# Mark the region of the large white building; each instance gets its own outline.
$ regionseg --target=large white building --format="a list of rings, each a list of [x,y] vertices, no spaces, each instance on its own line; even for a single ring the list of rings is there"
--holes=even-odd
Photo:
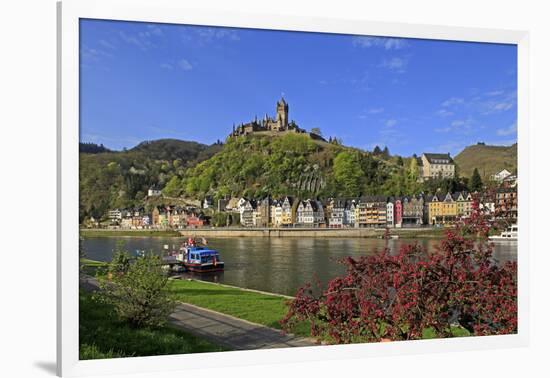
[[[453,160],[450,156],[450,154],[432,153],[423,153],[419,162],[419,168],[421,173],[421,177],[423,180],[427,180],[431,178],[453,178],[455,175],[455,164]]]

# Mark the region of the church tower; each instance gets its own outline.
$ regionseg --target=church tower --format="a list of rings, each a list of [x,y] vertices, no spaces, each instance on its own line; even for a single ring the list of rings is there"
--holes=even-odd
[[[276,119],[279,130],[287,130],[288,128],[288,105],[283,98],[277,102],[276,117]]]

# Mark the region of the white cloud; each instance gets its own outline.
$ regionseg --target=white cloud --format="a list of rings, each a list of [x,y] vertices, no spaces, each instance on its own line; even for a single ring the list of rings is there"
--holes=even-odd
[[[187,42],[195,42],[201,45],[208,44],[219,40],[238,41],[240,40],[240,36],[237,30],[239,29],[220,27],[204,27],[190,26],[183,29],[182,37],[182,41]]]
[[[99,44],[106,48],[114,50],[116,49],[116,46],[113,44],[107,41],[102,39],[103,40],[99,40]]]
[[[437,112],[437,116],[438,115],[442,117],[446,117],[454,115],[454,113],[453,112],[446,109],[441,109]]]
[[[380,47],[386,50],[397,50],[402,49],[408,46],[408,42],[406,40],[397,38],[377,37],[361,36],[357,36],[352,38],[352,44],[355,46],[365,48],[376,47]]]
[[[382,113],[384,112],[384,108],[370,108],[368,111],[369,114],[377,114]]]
[[[172,70],[173,69],[173,65],[169,63],[164,63],[160,64],[160,67],[164,69]]]
[[[135,37],[124,32],[125,31],[120,31],[119,34],[119,36],[124,42],[135,45],[141,48],[142,47],[142,43]]]
[[[485,101],[481,101],[477,103],[478,106],[483,115],[487,115],[504,112],[511,110],[515,108],[517,103],[517,92],[514,88],[514,90],[496,90],[491,92],[487,92],[486,96],[490,98]]]
[[[183,58],[178,61],[178,65],[181,69],[185,71],[189,71],[193,69],[193,67],[189,61]]]
[[[163,32],[161,28],[157,25],[153,24],[150,24],[146,26],[149,30],[150,35],[161,36],[163,35]]]
[[[104,58],[110,58],[114,56],[100,48],[92,48],[84,44],[80,49],[80,55],[82,59],[82,63],[94,63],[98,62]]]
[[[444,107],[456,106],[457,105],[464,104],[464,99],[459,97],[451,97],[443,102],[442,105]]]
[[[406,68],[408,64],[408,62],[405,58],[394,57],[390,59],[384,59],[380,65],[380,67],[386,68],[400,73],[404,73]]]
[[[511,109],[514,105],[513,103],[504,101],[505,102],[498,102],[490,104],[488,104],[489,110],[489,112],[496,112],[505,111]]]
[[[157,46],[158,37],[163,36],[162,30],[158,25],[148,24],[138,32],[119,31],[118,35],[121,40],[129,45],[133,45],[139,48],[143,51],[146,51]]]
[[[497,136],[507,136],[515,134],[517,131],[517,123],[513,123],[513,124],[506,128],[502,128],[497,130]]]
[[[397,124],[397,120],[393,119],[388,119],[385,124],[387,128],[388,127],[392,127],[396,125]]]
[[[466,121],[462,120],[456,120],[452,122],[451,123],[451,127],[455,128],[458,127],[466,125]]]
[[[504,91],[502,90],[497,90],[493,91],[490,91],[485,93],[486,96],[498,96],[504,94]]]

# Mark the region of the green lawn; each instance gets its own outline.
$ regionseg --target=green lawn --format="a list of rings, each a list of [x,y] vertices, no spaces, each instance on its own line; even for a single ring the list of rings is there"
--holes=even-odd
[[[286,303],[289,299],[284,297],[253,292],[235,288],[227,287],[211,283],[189,280],[174,280],[172,283],[172,290],[177,300],[230,315],[239,318],[274,328],[281,329],[279,321],[284,317],[287,311],[287,307]],[[298,334],[308,335],[308,326],[295,330]]]
[[[91,294],[81,291],[80,296],[80,323],[79,327],[80,349],[79,354],[81,360],[123,357],[194,353],[223,351],[227,349],[181,331],[168,325],[156,328],[146,328],[134,329],[118,319],[111,306],[97,302],[93,299]]]

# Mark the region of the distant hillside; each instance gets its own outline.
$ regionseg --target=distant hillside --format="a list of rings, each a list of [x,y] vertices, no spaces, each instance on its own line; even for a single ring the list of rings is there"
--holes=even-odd
[[[162,189],[175,176],[184,175],[188,169],[216,154],[223,147],[219,144],[207,145],[198,143],[171,139],[163,139],[158,141],[144,142],[129,150],[123,151],[104,151],[100,153],[92,148],[88,148],[83,152],[81,144],[80,165],[80,215],[81,219],[88,216],[100,217],[110,208],[120,208],[143,205],[149,187],[154,186]]]
[[[478,144],[467,147],[454,158],[459,170],[459,174],[464,177],[470,177],[476,167],[483,179],[488,179],[491,175],[496,173],[505,168],[514,173],[517,169],[517,144],[510,146],[494,146]]]
[[[139,144],[130,150],[128,151],[140,152],[145,153],[150,159],[167,160],[181,159],[184,161],[203,160],[213,155],[221,149],[221,144],[214,144],[209,146],[193,141],[185,141],[174,139],[160,139],[153,141],[146,141]]]

